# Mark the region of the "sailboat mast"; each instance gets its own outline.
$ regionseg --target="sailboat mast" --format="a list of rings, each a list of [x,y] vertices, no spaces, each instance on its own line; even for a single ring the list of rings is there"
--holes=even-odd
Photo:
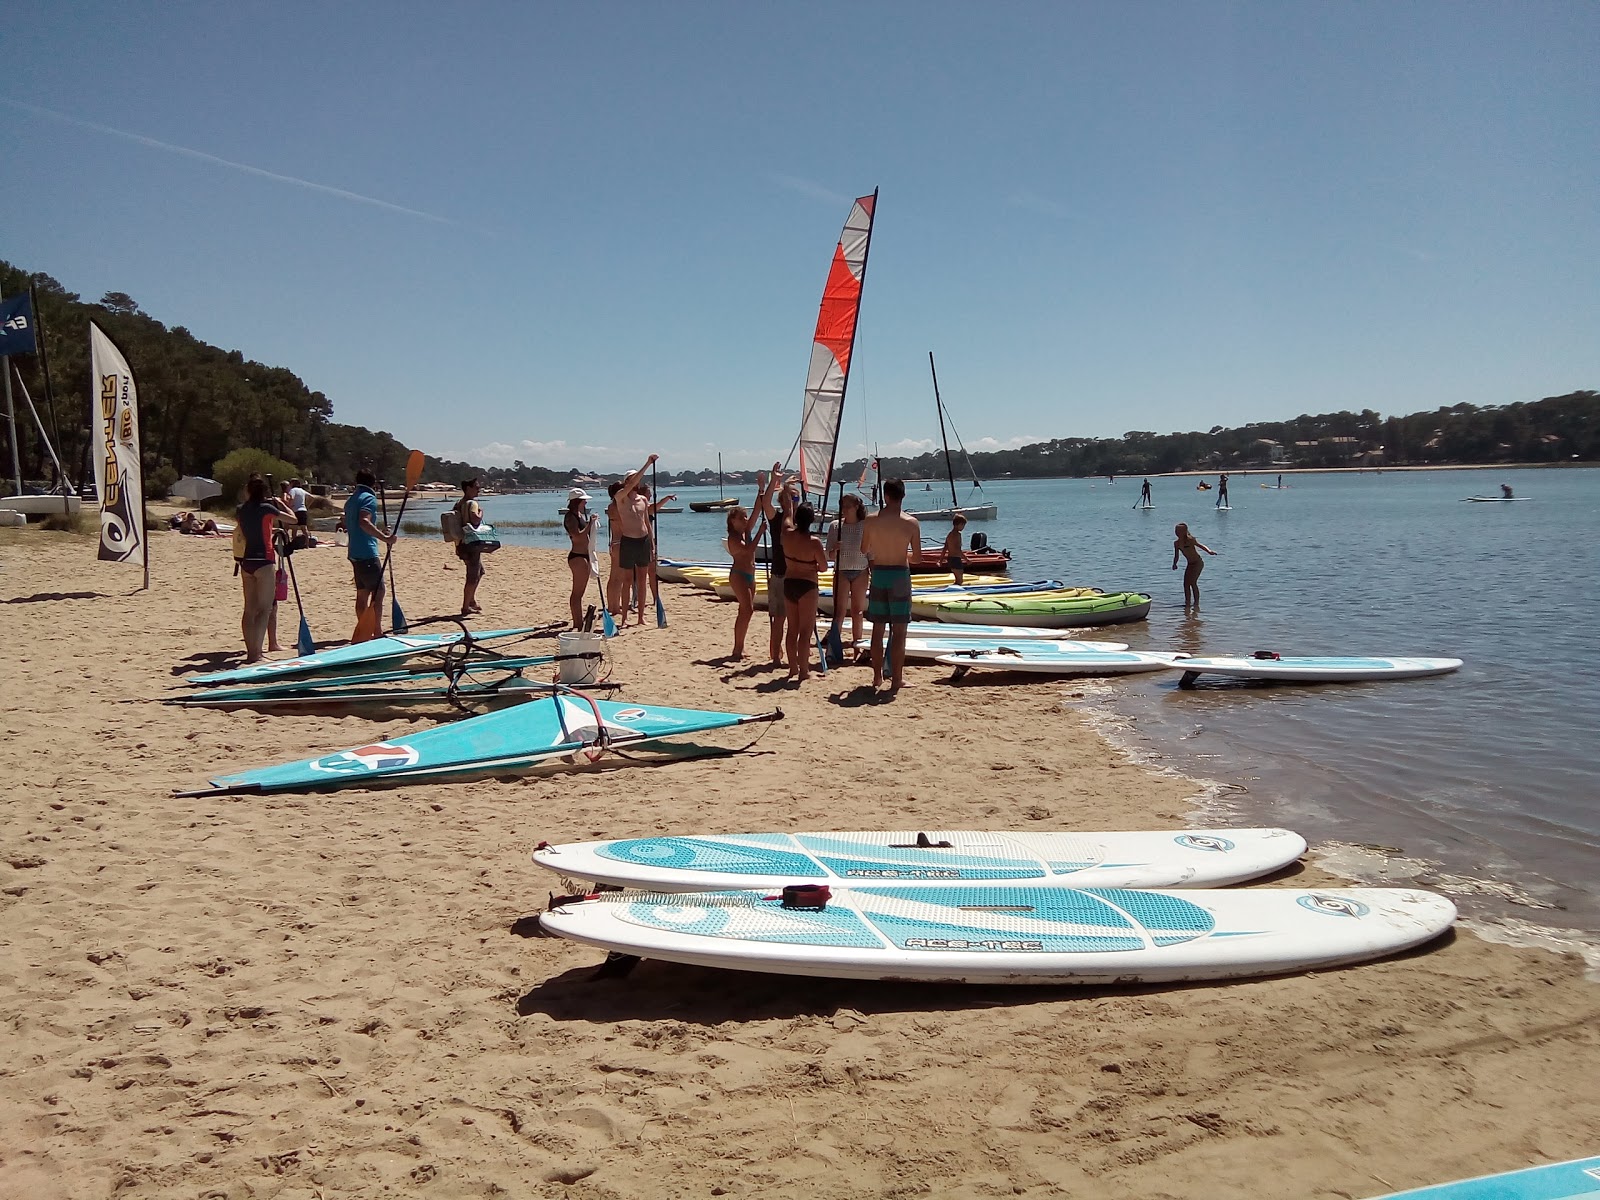
[[[719,450],[718,457],[719,466],[718,471],[719,495],[719,501],[724,500],[723,481],[723,474],[722,457]]]
[[[947,478],[951,491],[952,509],[960,507],[953,481],[953,467],[947,441],[942,403],[939,391],[933,353],[929,351],[930,369],[935,395],[947,472]]]

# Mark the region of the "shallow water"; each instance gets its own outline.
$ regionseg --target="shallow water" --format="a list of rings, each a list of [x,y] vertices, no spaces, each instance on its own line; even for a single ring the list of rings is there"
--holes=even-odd
[[[969,525],[1014,553],[1014,573],[1155,596],[1150,621],[1116,630],[1134,648],[1231,653],[1448,655],[1467,660],[1458,674],[1415,681],[1315,686],[1211,683],[1180,691],[1176,674],[1063,687],[1106,710],[1134,747],[1185,772],[1243,788],[1228,804],[1238,819],[1289,825],[1313,842],[1375,847],[1365,861],[1375,877],[1390,874],[1394,852],[1433,866],[1423,880],[1448,876],[1464,910],[1600,934],[1600,736],[1600,643],[1593,631],[1600,509],[1600,469],[1546,469],[1286,475],[1287,490],[1262,489],[1273,473],[1232,478],[1230,512],[1187,479],[1153,479],[1155,510],[1136,509],[1140,480],[995,480],[982,493],[999,505],[999,520]],[[722,559],[723,516],[686,513],[661,516],[660,546],[670,557]],[[1206,559],[1200,610],[1185,614],[1179,573],[1171,570],[1173,525],[1181,520],[1220,557]],[[561,495],[489,497],[489,520],[555,520]],[[564,547],[560,529],[502,529],[505,541]],[[1530,503],[1463,504],[1466,495],[1495,495],[1504,480]],[[946,503],[949,493],[913,489],[907,503]],[[713,489],[682,489],[682,501],[716,496]]]

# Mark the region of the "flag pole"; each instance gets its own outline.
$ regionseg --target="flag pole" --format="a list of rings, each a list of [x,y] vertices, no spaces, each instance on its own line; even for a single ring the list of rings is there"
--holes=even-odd
[[[10,442],[13,474],[16,486],[16,494],[20,496],[23,492],[17,436],[17,432],[11,383],[9,356],[0,356],[0,369],[5,375],[4,386],[6,411]]]

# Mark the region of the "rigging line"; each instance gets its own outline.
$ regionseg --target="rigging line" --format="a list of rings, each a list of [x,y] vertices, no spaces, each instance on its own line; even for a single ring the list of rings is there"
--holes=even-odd
[[[954,424],[953,419],[946,408],[945,413],[948,420],[951,433],[956,436],[959,449],[975,486],[981,490],[982,486],[978,480],[977,473],[973,465],[969,454],[966,450],[958,431]]]

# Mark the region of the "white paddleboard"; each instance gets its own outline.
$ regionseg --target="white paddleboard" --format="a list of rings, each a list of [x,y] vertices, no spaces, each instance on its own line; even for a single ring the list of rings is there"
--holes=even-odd
[[[971,669],[998,670],[1064,676],[1119,675],[1188,668],[1184,654],[1123,651],[1081,651],[1048,653],[1037,652],[1034,643],[1024,643],[1016,647],[984,648],[935,655],[935,662],[956,668],[959,674]]]
[[[1012,644],[1019,640],[1063,641],[1058,629],[983,624],[959,624],[935,621],[912,621],[907,624],[907,638],[960,639]],[[1085,640],[1085,644],[1090,644],[1102,649],[1121,649],[1126,647],[1120,643]],[[870,645],[870,641],[864,641],[862,645]]]
[[[609,951],[704,966],[817,977],[999,984],[1132,984],[1227,979],[1306,971],[1386,956],[1431,940],[1453,924],[1456,908],[1443,896],[1415,890],[1354,888],[1151,891],[1005,886],[962,888],[875,886],[833,889],[822,911],[785,907],[779,896],[756,891],[673,893],[608,892],[559,904],[539,919],[545,931]]]
[[[1513,496],[1509,497],[1504,496],[1494,497],[1479,497],[1476,496],[1464,498],[1464,502],[1486,503],[1515,502],[1531,500],[1531,497],[1517,497]]]
[[[1079,654],[1127,651],[1127,643],[1082,640],[1031,638],[1014,641],[1002,635],[983,639],[938,636],[928,637],[907,637],[905,653],[908,658],[933,659],[940,655],[973,651],[994,651],[1013,647],[1039,657],[1054,657]],[[858,647],[870,648],[870,640],[864,640]]]
[[[1284,656],[1277,659],[1259,659],[1251,657],[1190,657],[1177,664],[1186,673],[1185,682],[1201,674],[1214,674],[1242,678],[1279,680],[1297,682],[1348,682],[1418,678],[1454,672],[1464,664],[1461,659],[1430,657],[1298,657]]]
[[[947,887],[1003,883],[1074,887],[1205,888],[1241,882],[1278,870],[1299,858],[1307,845],[1300,835],[1282,828],[1225,828],[1219,829],[1115,832],[895,831],[774,833],[657,837],[539,846],[532,861],[569,879],[663,891],[775,888],[798,883],[852,885],[879,882]]]
[[[1594,1200],[1600,1196],[1600,1156],[1550,1164],[1389,1194],[1376,1200]]]

